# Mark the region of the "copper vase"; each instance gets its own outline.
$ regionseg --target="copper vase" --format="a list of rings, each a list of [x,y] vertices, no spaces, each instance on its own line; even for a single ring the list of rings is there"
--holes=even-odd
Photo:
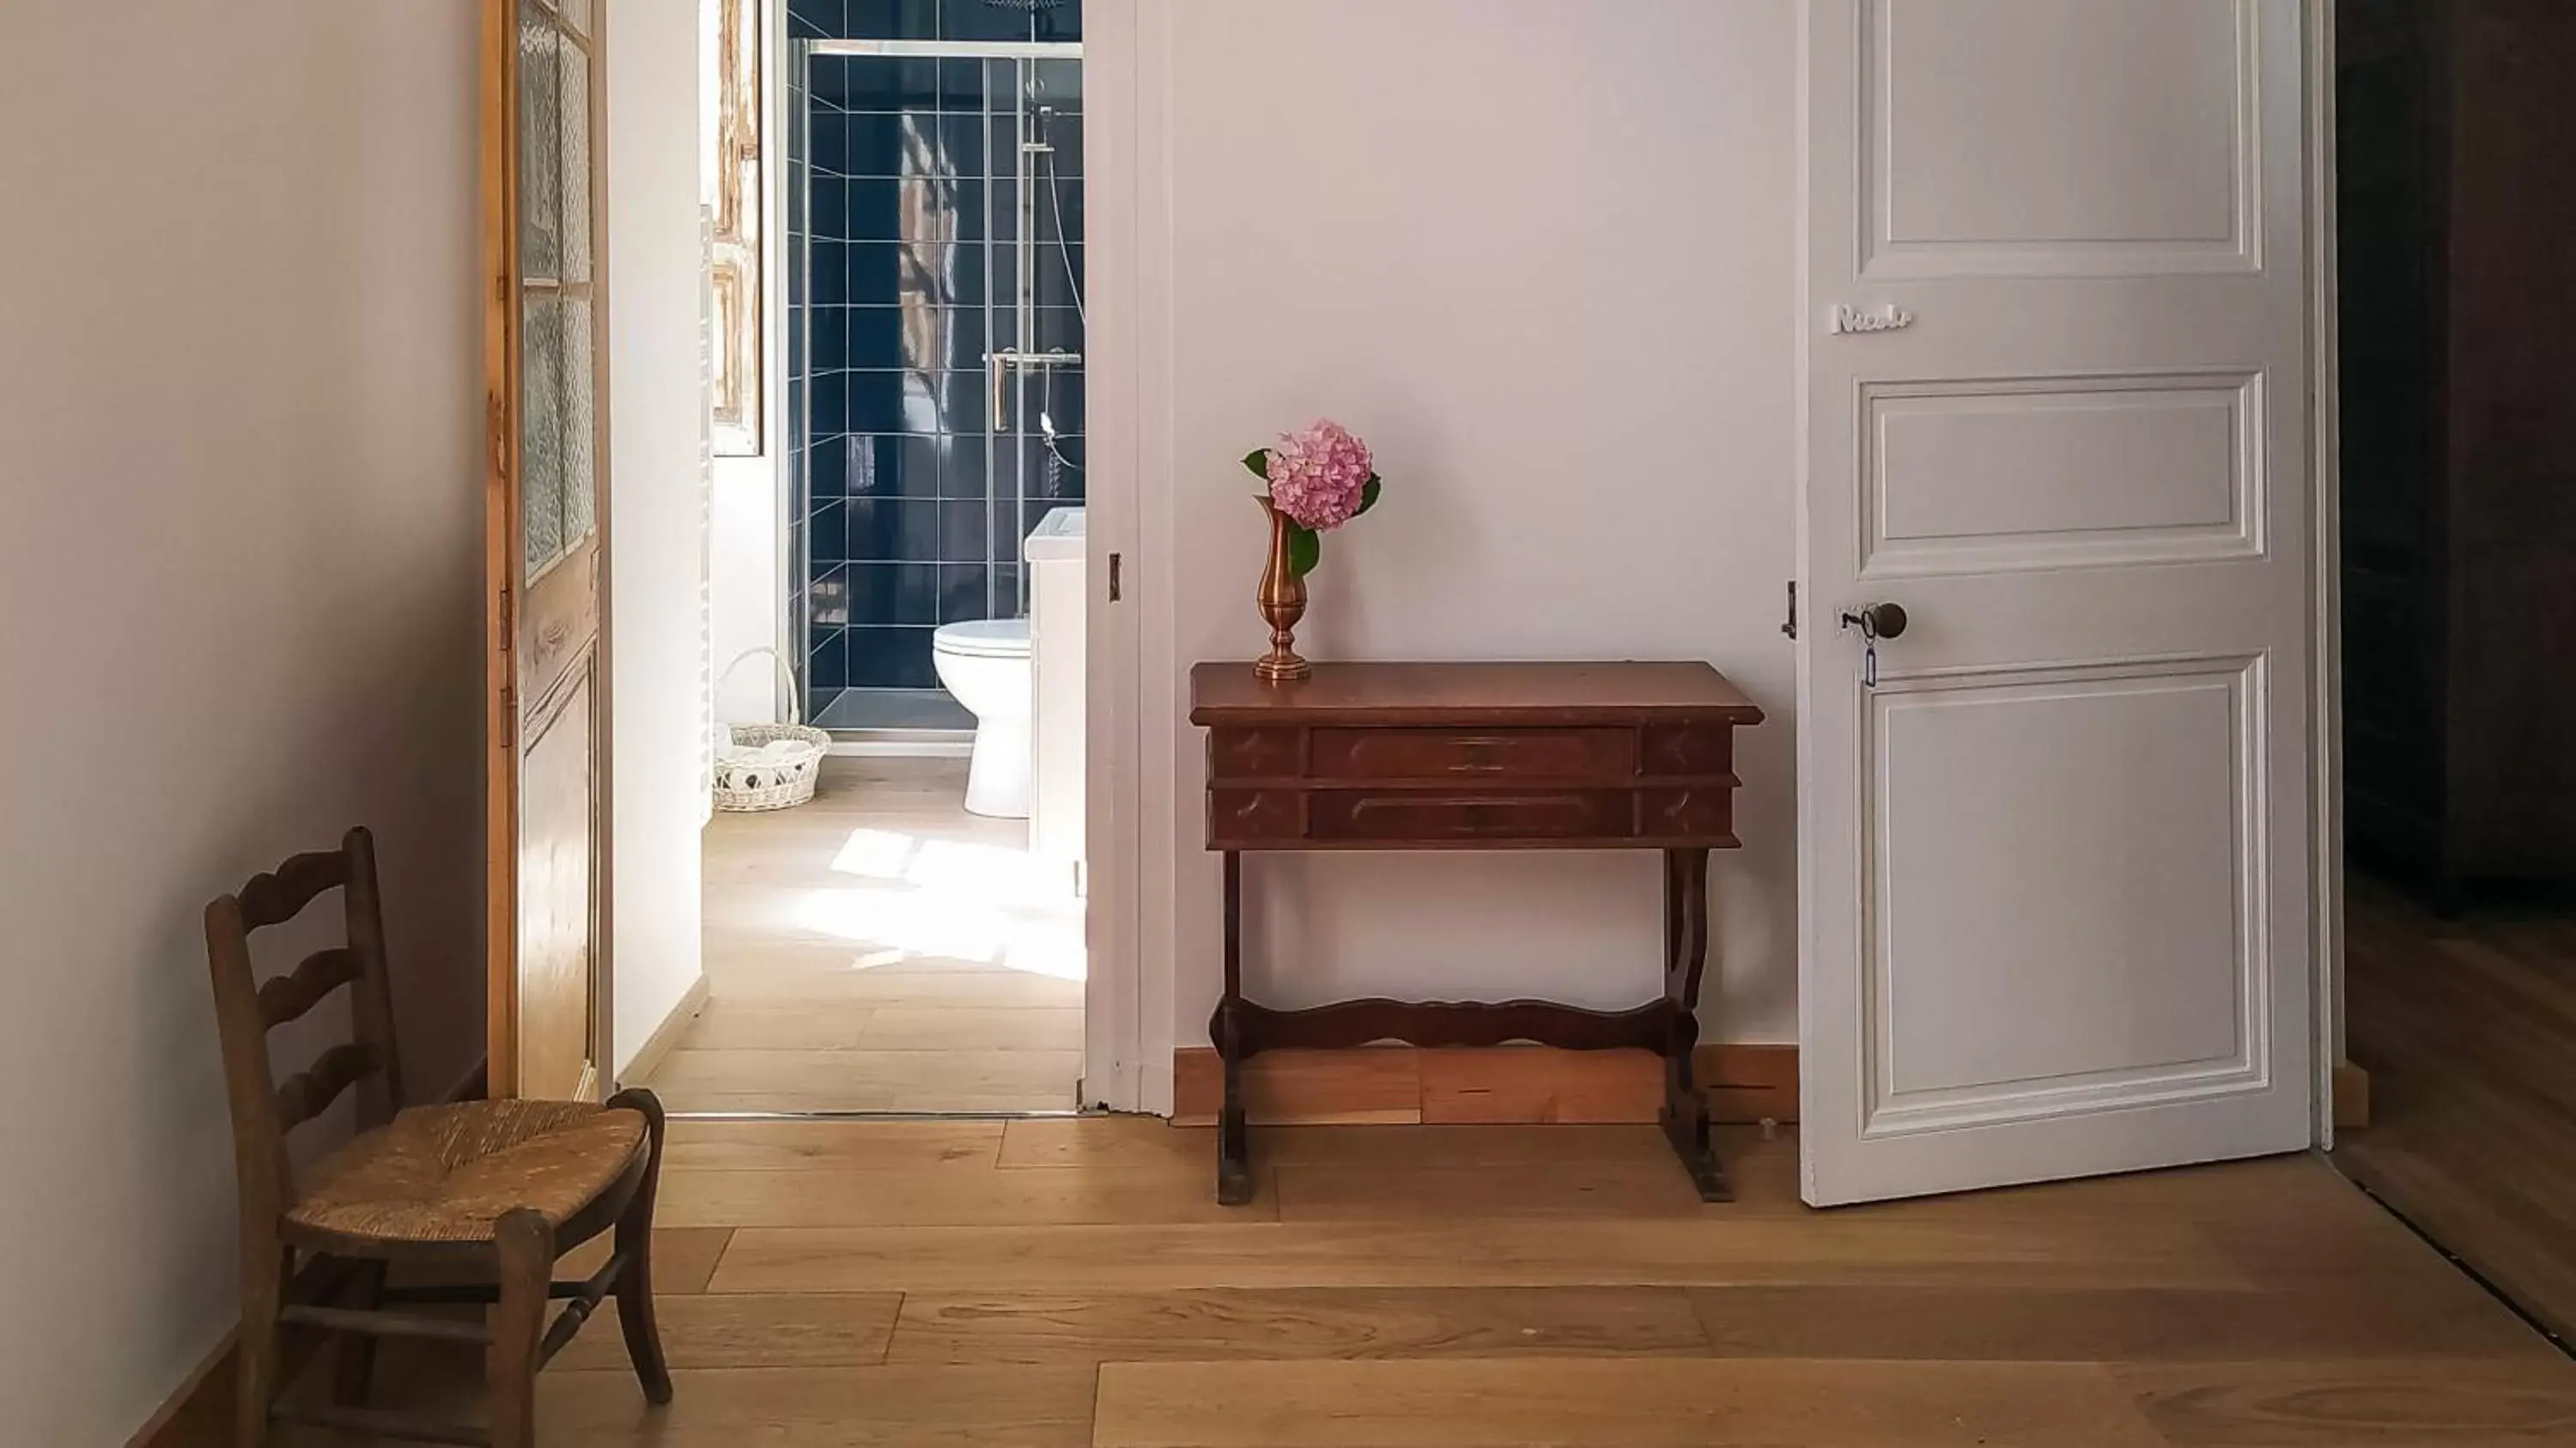
[[[1311,664],[1294,652],[1294,629],[1306,609],[1307,595],[1304,579],[1296,573],[1291,549],[1292,523],[1266,496],[1256,496],[1271,524],[1270,548],[1256,599],[1260,613],[1271,629],[1270,651],[1254,664],[1257,676],[1272,683],[1304,679],[1311,674]]]

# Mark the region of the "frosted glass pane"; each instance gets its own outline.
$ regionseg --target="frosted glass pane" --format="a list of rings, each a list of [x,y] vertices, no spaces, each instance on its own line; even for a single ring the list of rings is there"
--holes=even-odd
[[[577,33],[588,34],[592,27],[592,0],[554,0],[556,8],[566,21]]]
[[[597,414],[593,372],[592,303],[586,299],[568,299],[561,303],[563,323],[562,417],[564,430],[562,479],[563,545],[568,551],[589,537],[595,527]]]
[[[523,302],[522,441],[522,517],[525,575],[532,579],[565,552],[564,499],[566,472],[563,373],[566,343],[563,301],[551,295],[527,295]]]
[[[592,194],[590,86],[589,56],[578,44],[557,42],[558,73],[559,176],[561,243],[561,275],[568,281],[589,281],[592,268]]]
[[[524,0],[520,13],[519,150],[520,265],[526,276],[549,278],[558,275],[562,262],[563,199],[561,126],[563,69],[558,52],[565,46],[555,25],[531,0]]]

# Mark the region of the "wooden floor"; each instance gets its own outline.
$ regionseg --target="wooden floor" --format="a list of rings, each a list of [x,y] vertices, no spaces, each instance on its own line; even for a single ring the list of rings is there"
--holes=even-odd
[[[981,819],[963,811],[966,760],[831,760],[812,803],[786,812],[718,816],[706,835],[704,905],[708,1006],[645,1077],[671,1110],[1062,1110],[1074,1106],[1082,1043],[1083,914],[1068,881],[1039,880],[1026,848],[1026,822]]]
[[[2335,1160],[2567,1340],[2576,1341],[2576,909],[2484,903],[2457,922],[2440,921],[2405,895],[2356,877],[2348,893],[2347,990],[2351,1056],[2371,1073],[2372,1124],[2342,1137]]]
[[[551,1448],[845,1448],[866,1445],[1338,1448],[1677,1445],[2014,1448],[2467,1448],[2576,1443],[2576,1367],[2317,1159],[2300,1158],[1817,1214],[1795,1204],[1793,1142],[1727,1137],[1745,1200],[1701,1206],[1651,1127],[1329,1127],[1257,1131],[1261,1195],[1232,1212],[1210,1202],[1211,1134],[1133,1118],[972,1123],[682,1123],[675,1128],[656,1257],[678,1397],[666,1410],[645,1408],[604,1313],[542,1379],[541,1440]],[[379,1399],[454,1400],[471,1366],[415,1357],[387,1368]],[[286,1434],[288,1448],[352,1441]]]

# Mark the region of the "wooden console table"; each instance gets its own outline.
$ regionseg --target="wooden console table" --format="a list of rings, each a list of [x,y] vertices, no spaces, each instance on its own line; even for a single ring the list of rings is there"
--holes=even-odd
[[[1710,1146],[1708,1109],[1693,1079],[1697,997],[1708,951],[1708,851],[1740,845],[1732,829],[1732,729],[1761,722],[1762,713],[1716,670],[1702,663],[1321,664],[1302,682],[1265,684],[1246,663],[1202,663],[1193,670],[1191,723],[1208,729],[1207,847],[1224,855],[1224,993],[1209,1026],[1224,1069],[1218,1169],[1219,1200],[1238,1205],[1252,1196],[1241,1066],[1267,1049],[1352,1047],[1389,1039],[1421,1046],[1493,1046],[1516,1040],[1578,1050],[1645,1048],[1664,1057],[1667,1091],[1660,1124],[1706,1201],[1729,1200],[1726,1177]],[[1498,1003],[1353,1000],[1302,1010],[1278,1010],[1244,999],[1241,977],[1242,854],[1252,851],[1635,849],[1661,852],[1666,946],[1663,996],[1627,1011],[1601,1012],[1532,999]]]

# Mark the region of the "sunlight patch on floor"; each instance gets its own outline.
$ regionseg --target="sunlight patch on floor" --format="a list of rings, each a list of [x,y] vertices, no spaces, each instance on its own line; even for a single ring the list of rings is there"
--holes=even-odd
[[[792,926],[801,931],[876,948],[857,956],[851,968],[865,970],[943,960],[1078,981],[1086,977],[1081,901],[1066,890],[1048,888],[1027,849],[996,844],[929,839],[898,831],[861,827],[840,842],[828,868],[854,883],[798,891],[792,897]]]

